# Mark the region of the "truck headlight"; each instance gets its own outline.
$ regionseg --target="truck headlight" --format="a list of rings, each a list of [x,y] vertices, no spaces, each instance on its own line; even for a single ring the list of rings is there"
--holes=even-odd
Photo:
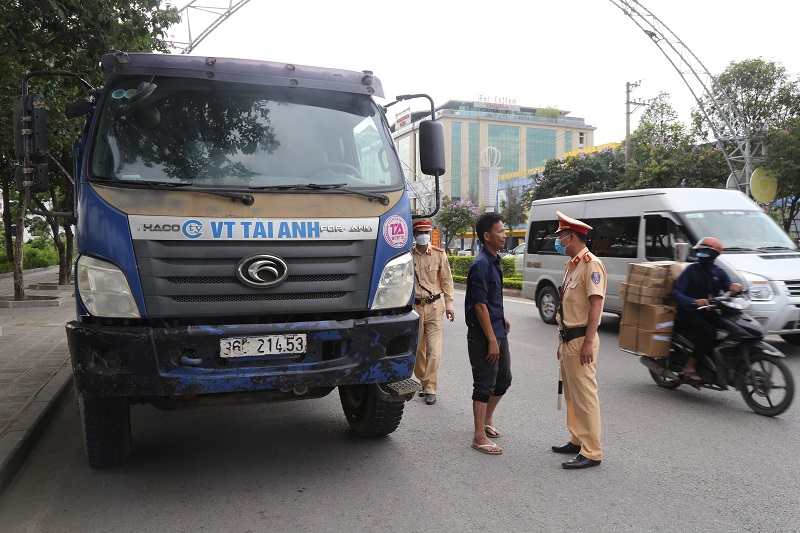
[[[95,316],[109,317],[140,318],[140,313],[124,273],[117,267],[111,263],[88,256],[81,256],[77,262],[77,278],[78,292],[85,307],[89,313]]]
[[[383,268],[371,309],[375,310],[402,307],[408,305],[414,286],[414,273],[413,258],[410,253],[406,253],[389,261]]]
[[[753,301],[767,301],[773,299],[775,295],[770,281],[766,278],[760,275],[748,272],[739,272],[744,280],[749,293],[749,298]]]

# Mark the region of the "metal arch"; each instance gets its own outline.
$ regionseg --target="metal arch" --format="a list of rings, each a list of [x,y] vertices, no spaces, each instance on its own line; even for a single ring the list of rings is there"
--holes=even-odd
[[[654,14],[635,0],[610,0],[644,32],[661,51],[682,78],[692,94],[698,106],[711,127],[715,137],[721,143],[736,146],[730,153],[724,152],[730,170],[745,187],[749,195],[749,185],[748,180],[753,170],[753,163],[762,158],[752,157],[749,129],[733,104],[696,55]],[[722,125],[710,119],[706,103],[701,99],[704,95],[720,113]]]
[[[206,37],[233,14],[249,2],[251,0],[190,0],[179,12],[182,21],[178,26],[185,34],[185,40],[173,39],[173,44],[179,49],[181,54],[188,54]],[[194,25],[194,29],[201,29],[196,35],[193,29],[193,19],[197,19]]]

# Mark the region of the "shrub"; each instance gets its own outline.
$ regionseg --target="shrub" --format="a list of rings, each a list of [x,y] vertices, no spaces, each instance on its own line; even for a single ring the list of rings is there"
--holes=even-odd
[[[474,258],[471,256],[448,256],[453,277],[454,283],[466,284],[468,270]],[[501,266],[503,274],[504,284],[504,288],[517,289],[521,289],[522,283],[521,275],[516,273],[515,268],[514,257],[501,258]]]

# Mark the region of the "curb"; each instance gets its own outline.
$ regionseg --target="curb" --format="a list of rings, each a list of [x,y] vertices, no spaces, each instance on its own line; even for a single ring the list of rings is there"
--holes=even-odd
[[[0,498],[10,486],[55,417],[73,394],[71,361],[67,360],[40,391],[17,419],[0,438]]]

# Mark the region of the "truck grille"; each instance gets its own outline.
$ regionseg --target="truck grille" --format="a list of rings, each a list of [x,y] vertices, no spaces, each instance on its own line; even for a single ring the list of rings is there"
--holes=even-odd
[[[349,241],[218,242],[200,242],[135,240],[134,244],[147,314],[149,318],[201,316],[272,315],[355,311],[367,309],[376,240]],[[237,280],[236,271],[239,260],[257,254],[271,254],[281,258],[288,264],[288,276],[282,284],[266,289],[249,287]]]

